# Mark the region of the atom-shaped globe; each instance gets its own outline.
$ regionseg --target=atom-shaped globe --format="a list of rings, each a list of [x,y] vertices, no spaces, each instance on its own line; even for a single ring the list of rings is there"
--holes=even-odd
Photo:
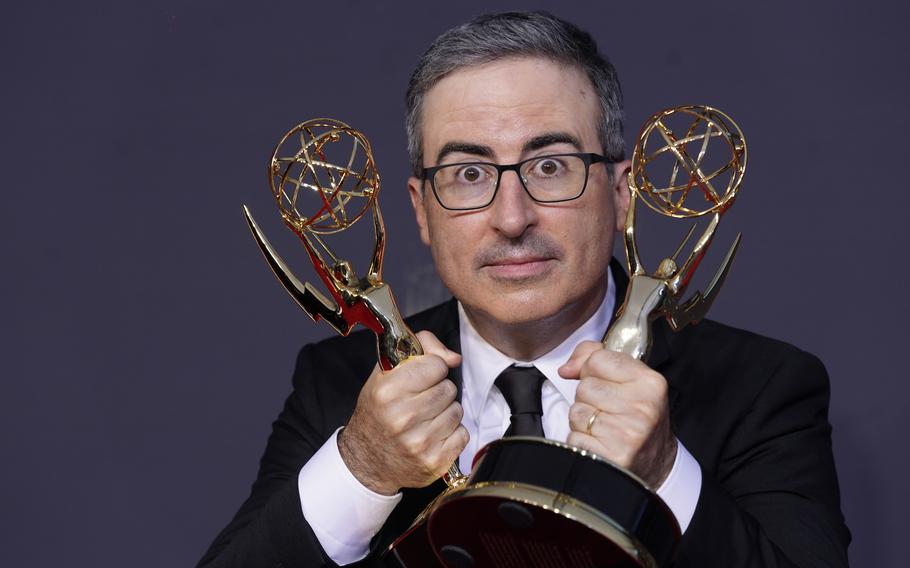
[[[629,179],[631,189],[644,200],[648,206],[659,213],[672,217],[694,217],[713,212],[724,212],[732,203],[741,184],[746,164],[746,145],[741,131],[729,117],[717,109],[705,106],[690,105],[668,109],[652,115],[643,126],[634,149]],[[669,179],[665,186],[654,185],[654,179]]]
[[[378,193],[380,182],[369,143],[363,134],[344,123],[333,119],[315,119],[297,125],[282,138],[273,152],[269,170],[270,185],[284,219],[297,230],[323,234],[334,233],[345,229],[358,220],[371,206]]]

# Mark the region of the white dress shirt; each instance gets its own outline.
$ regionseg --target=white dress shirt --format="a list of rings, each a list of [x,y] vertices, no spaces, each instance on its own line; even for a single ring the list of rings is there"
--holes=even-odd
[[[483,339],[471,324],[460,303],[458,307],[462,356],[462,403],[464,410],[463,424],[470,434],[470,440],[458,462],[465,475],[470,472],[474,457],[481,447],[502,437],[510,423],[510,412],[504,397],[494,385],[495,378],[511,364],[535,365],[547,378],[542,387],[543,428],[547,438],[565,442],[570,431],[568,417],[569,408],[574,400],[578,381],[562,379],[556,369],[566,362],[577,344],[586,340],[601,341],[609,322],[615,302],[615,284],[610,273],[607,293],[600,307],[583,325],[552,351],[532,361],[517,361],[501,353]],[[377,533],[400,500],[402,495],[386,496],[375,493],[361,484],[346,467],[337,449],[337,430],[303,467],[298,475],[298,486],[303,514],[328,556],[340,566],[365,558],[371,538]],[[677,441],[677,455],[670,474],[656,492],[670,507],[684,533],[694,513],[701,487],[701,467],[682,444]]]

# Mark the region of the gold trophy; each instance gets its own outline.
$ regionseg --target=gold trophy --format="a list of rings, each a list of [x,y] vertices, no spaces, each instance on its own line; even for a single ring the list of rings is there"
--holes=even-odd
[[[650,322],[663,315],[675,331],[700,320],[707,313],[728,273],[741,239],[738,234],[704,293],[697,292],[683,304],[679,301],[711,243],[722,214],[732,205],[742,181],[746,165],[746,146],[741,130],[727,115],[711,107],[690,105],[667,109],[650,116],[642,129],[634,149],[628,183],[632,196],[625,224],[624,239],[630,281],[626,297],[616,320],[604,338],[605,347],[645,360],[650,347]],[[661,215],[674,218],[687,218],[711,215],[710,221],[681,267],[675,260],[696,229],[694,224],[672,257],[663,258],[654,274],[647,274],[641,262],[635,237],[636,203],[640,200]],[[711,141],[720,141],[730,157],[707,171],[705,161]],[[661,160],[669,161],[669,179],[666,187],[655,187],[648,169]],[[678,136],[668,124],[669,120],[683,122],[684,132]],[[696,147],[698,151],[693,157],[689,147]]]
[[[324,320],[342,335],[347,335],[355,324],[359,323],[376,333],[379,359],[382,369],[389,370],[408,357],[423,353],[419,341],[403,321],[389,286],[382,281],[382,266],[385,244],[384,226],[377,199],[380,183],[369,142],[362,133],[339,121],[331,119],[316,119],[299,124],[284,135],[273,151],[269,167],[269,183],[285,224],[300,237],[317,273],[332,295],[330,299],[309,283],[302,283],[273,248],[254,220],[248,208],[244,205],[244,212],[251,231],[267,262],[290,295],[314,321]],[[320,236],[346,230],[365,214],[371,210],[375,243],[367,276],[359,277],[350,262],[336,256]],[[299,211],[300,203],[315,204],[316,212],[307,216]]]
[[[556,441],[530,437],[508,437],[490,443],[476,455],[473,472],[463,486],[443,494],[429,514],[428,537],[443,565],[473,568],[531,566],[654,568],[666,566],[673,561],[680,536],[678,524],[666,504],[638,476],[589,452]],[[624,236],[630,280],[624,302],[603,341],[606,347],[643,360],[650,349],[650,324],[659,317],[666,317],[674,331],[703,318],[724,281],[740,241],[739,234],[704,293],[697,292],[684,302],[679,301],[711,242],[722,214],[731,206],[741,184],[746,164],[746,146],[741,131],[728,116],[709,106],[681,106],[656,113],[645,122],[633,152],[632,166],[628,178],[632,198],[626,220]],[[648,274],[641,263],[635,238],[636,205],[639,200],[666,217],[681,218],[711,215],[709,223],[681,267],[675,260],[695,230],[694,225],[673,255],[662,260],[654,273]],[[668,183],[660,188],[652,182],[660,172],[668,176]],[[588,422],[589,434],[597,413]]]
[[[283,221],[302,241],[317,273],[327,288],[331,297],[325,295],[312,285],[299,280],[270,243],[245,205],[244,213],[250,229],[267,262],[282,285],[303,310],[315,321],[324,320],[342,335],[347,335],[358,322],[376,334],[379,365],[385,370],[390,370],[409,357],[423,353],[420,343],[402,319],[390,287],[382,279],[382,265],[385,246],[385,230],[377,199],[380,183],[369,142],[363,134],[340,121],[322,118],[301,123],[286,133],[274,148],[269,166],[269,183]],[[374,239],[372,258],[366,276],[358,276],[350,262],[337,256],[325,242],[324,235],[345,231],[367,212],[371,211]],[[413,558],[434,557],[425,538],[424,515],[420,516],[401,541],[401,553]],[[465,479],[454,462],[443,478],[450,489],[462,485]],[[315,213],[304,216],[299,210],[305,203],[314,205]]]

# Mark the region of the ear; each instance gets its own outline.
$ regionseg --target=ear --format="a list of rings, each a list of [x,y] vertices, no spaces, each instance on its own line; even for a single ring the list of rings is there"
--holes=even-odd
[[[427,220],[426,204],[424,198],[424,181],[412,176],[408,180],[408,188],[412,206],[415,214],[415,219],[419,228],[420,238],[425,245],[430,246],[430,241]]]
[[[628,184],[628,177],[631,167],[631,160],[625,160],[613,165],[613,188],[612,186],[616,217],[616,231],[622,231],[625,225],[627,212],[630,204],[631,196],[630,190]]]

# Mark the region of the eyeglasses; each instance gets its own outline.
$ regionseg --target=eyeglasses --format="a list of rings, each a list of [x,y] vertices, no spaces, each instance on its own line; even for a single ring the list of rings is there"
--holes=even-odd
[[[503,172],[515,171],[524,189],[535,202],[552,203],[574,200],[582,195],[586,187],[590,165],[596,163],[616,163],[601,155],[592,153],[567,153],[533,157],[514,164],[504,165],[482,162],[467,162],[423,168],[422,180],[429,180],[436,199],[443,208],[450,210],[470,210],[484,208],[491,204],[497,193]]]

